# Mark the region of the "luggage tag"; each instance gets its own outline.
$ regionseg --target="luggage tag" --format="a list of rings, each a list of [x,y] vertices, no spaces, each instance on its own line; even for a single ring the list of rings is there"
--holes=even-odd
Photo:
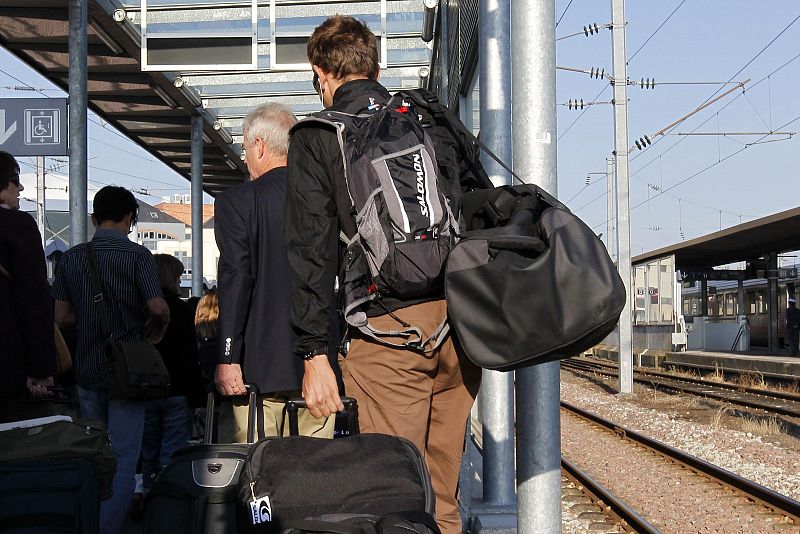
[[[266,494],[256,497],[254,490],[255,481],[250,484],[252,499],[249,503],[251,515],[251,521],[252,525],[255,525],[272,522],[272,518],[271,503],[268,495]]]

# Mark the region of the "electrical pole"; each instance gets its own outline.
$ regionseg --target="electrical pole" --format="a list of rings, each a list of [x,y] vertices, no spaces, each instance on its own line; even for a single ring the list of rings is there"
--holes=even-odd
[[[619,393],[630,395],[633,391],[633,357],[631,311],[631,271],[630,226],[628,151],[627,98],[627,75],[626,58],[624,0],[611,0],[612,12],[612,41],[613,69],[616,177],[617,205],[617,245],[618,269],[626,291],[626,300],[619,320]]]
[[[614,260],[615,252],[614,253],[615,229],[614,200],[613,196],[615,192],[614,184],[613,163],[613,158],[606,158],[607,197],[607,227],[606,234],[607,250],[612,260]]]
[[[45,220],[46,214],[45,209],[45,168],[44,157],[40,156],[36,156],[36,205],[37,223],[41,236],[43,249],[46,245],[46,241],[45,228],[46,230]]]

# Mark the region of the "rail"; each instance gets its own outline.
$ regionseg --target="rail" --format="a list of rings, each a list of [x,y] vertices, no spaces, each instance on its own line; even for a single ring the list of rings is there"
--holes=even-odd
[[[661,534],[659,530],[640,515],[632,508],[618,498],[612,493],[567,459],[562,454],[561,459],[562,470],[584,487],[597,498],[608,505],[614,513],[627,523],[635,532],[642,534]]]
[[[790,417],[800,418],[800,396],[788,393],[770,390],[765,390],[692,378],[656,372],[635,370],[634,381],[641,383],[646,383],[679,392],[743,406]],[[572,368],[580,371],[597,373],[612,377],[619,375],[613,366],[592,362],[570,361],[564,360],[561,364],[567,368]],[[743,398],[742,395],[749,395],[756,398]],[[778,401],[784,401],[784,404],[774,404]]]
[[[561,454],[561,468],[563,473],[583,487],[585,491],[592,495],[598,500],[608,505],[612,515],[629,526],[638,534],[662,534],[659,530],[645,519],[632,508],[595,480]],[[470,431],[470,440],[479,454],[483,455],[482,436]]]
[[[797,501],[729,471],[663,443],[631,430],[568,403],[561,401],[561,407],[577,415],[632,441],[636,442],[660,454],[678,462],[696,471],[704,474],[765,505],[773,508],[790,517],[795,521],[800,520],[800,502]]]

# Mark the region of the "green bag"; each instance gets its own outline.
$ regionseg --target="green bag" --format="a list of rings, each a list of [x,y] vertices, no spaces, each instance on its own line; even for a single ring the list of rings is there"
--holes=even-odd
[[[101,423],[93,421],[83,422],[61,420],[24,428],[16,428],[0,432],[0,463],[9,463],[42,459],[87,459],[93,463],[98,482],[101,499],[111,498],[112,492],[112,483],[116,468],[116,460],[111,448],[106,431]]]

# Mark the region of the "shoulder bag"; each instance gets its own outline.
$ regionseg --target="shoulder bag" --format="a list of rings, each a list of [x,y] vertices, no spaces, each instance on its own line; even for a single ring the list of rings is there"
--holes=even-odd
[[[113,339],[110,326],[108,313],[101,284],[97,273],[96,260],[92,243],[87,242],[86,251],[94,303],[99,306],[109,381],[109,392],[112,398],[122,399],[151,400],[161,399],[167,396],[170,384],[169,374],[157,349],[150,342],[124,342]]]
[[[585,223],[554,197],[535,185],[527,183],[462,125],[455,125],[518,181],[520,185],[474,190],[462,196],[462,232],[459,242],[449,254],[445,276],[445,291],[451,327],[460,346],[469,359],[482,368],[507,371],[577,355],[602,341],[616,326],[627,297],[624,285],[601,240]]]

